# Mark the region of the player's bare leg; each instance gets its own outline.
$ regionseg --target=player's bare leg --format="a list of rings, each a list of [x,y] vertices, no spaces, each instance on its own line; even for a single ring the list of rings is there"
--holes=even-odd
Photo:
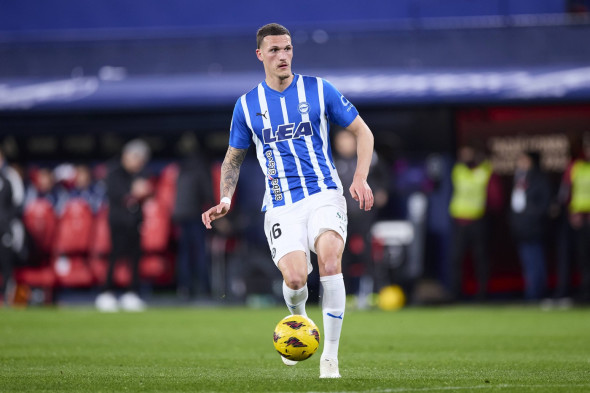
[[[345,309],[346,296],[341,267],[342,254],[344,249],[344,242],[341,236],[334,231],[329,230],[320,235],[316,241],[315,247],[317,252],[320,277],[323,290],[322,307],[324,330],[324,347],[320,362],[320,378],[340,378],[338,363],[338,350],[340,337]]]
[[[308,297],[307,278],[308,274],[307,257],[303,251],[295,251],[287,254],[280,259],[278,266],[283,276],[283,293],[286,304],[292,315],[302,315],[307,316],[305,306]],[[287,359],[281,356],[284,363],[289,366],[297,365],[297,361]]]
[[[292,314],[302,315],[307,316],[305,306],[308,297],[307,282],[308,271],[307,258],[306,254],[302,251],[293,251],[282,257],[278,263],[278,266],[283,276],[283,293],[286,304]]]

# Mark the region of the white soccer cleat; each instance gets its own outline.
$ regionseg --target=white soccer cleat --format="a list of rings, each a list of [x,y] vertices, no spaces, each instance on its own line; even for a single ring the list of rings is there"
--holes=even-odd
[[[339,371],[338,364],[338,360],[334,359],[322,358],[320,361],[320,378],[341,378]]]
[[[116,297],[110,292],[106,292],[99,294],[95,301],[95,305],[97,309],[101,312],[117,312],[119,309]]]
[[[120,302],[120,306],[123,310],[133,312],[140,312],[146,310],[146,304],[138,295],[133,292],[127,292],[121,297]]]
[[[282,356],[280,356],[284,364],[288,366],[294,366],[299,362],[297,361],[291,360],[286,358]]]

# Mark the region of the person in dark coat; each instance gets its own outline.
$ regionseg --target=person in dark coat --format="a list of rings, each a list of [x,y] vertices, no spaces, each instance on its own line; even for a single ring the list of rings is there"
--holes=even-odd
[[[10,287],[14,288],[12,277],[12,272],[16,256],[15,252],[19,245],[18,236],[15,236],[15,227],[17,220],[20,227],[23,225],[18,218],[20,214],[24,197],[24,189],[22,180],[14,168],[9,165],[5,159],[4,152],[0,148],[0,272],[1,276],[0,287],[0,306],[2,303],[2,298],[5,304],[10,304],[13,293]],[[21,235],[21,246],[23,247]]]
[[[152,188],[144,169],[150,157],[150,150],[148,146],[143,140],[136,139],[127,143],[124,147],[121,159],[110,171],[106,180],[109,209],[109,223],[112,247],[104,291],[96,298],[96,305],[99,310],[107,312],[117,311],[119,307],[128,311],[141,311],[145,308],[145,304],[139,296],[139,263],[141,255],[141,236],[140,231],[143,220],[142,207],[143,203],[152,193]],[[131,286],[118,302],[113,293],[115,287],[113,279],[114,269],[117,260],[122,257],[130,258],[132,277]]]
[[[547,282],[546,262],[544,242],[548,227],[548,213],[551,200],[551,191],[549,183],[539,166],[539,154],[531,152],[523,152],[517,161],[511,200],[511,213],[510,220],[512,233],[517,245],[519,256],[522,264],[525,283],[525,298],[530,301],[538,300],[545,295]]]
[[[0,300],[6,296],[6,289],[12,277],[12,252],[11,248],[12,242],[11,223],[16,215],[16,210],[13,202],[12,185],[4,174],[0,171],[0,273],[2,276],[2,282],[0,282]]]
[[[190,143],[185,143],[183,149],[184,158],[181,162],[178,176],[176,197],[172,217],[180,229],[177,260],[177,292],[179,297],[185,300],[195,296],[205,296],[210,295],[211,288],[210,277],[210,262],[205,243],[206,231],[201,221],[201,209],[205,206],[211,204],[213,200],[210,186],[211,182],[208,167],[203,161],[199,152],[198,143],[195,139],[190,139]]]

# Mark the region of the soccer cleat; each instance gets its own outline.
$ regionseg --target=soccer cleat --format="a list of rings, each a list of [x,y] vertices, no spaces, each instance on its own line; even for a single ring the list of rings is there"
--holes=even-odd
[[[95,301],[95,305],[98,310],[102,312],[116,312],[119,310],[117,300],[114,295],[110,292],[106,292],[99,294]]]
[[[127,311],[136,312],[140,312],[145,310],[146,306],[145,302],[136,294],[133,292],[127,292],[121,297],[120,301],[120,305],[123,310]]]
[[[299,361],[290,360],[282,356],[280,356],[284,364],[288,366],[295,366],[298,362]]]
[[[320,378],[341,378],[339,371],[338,364],[338,360],[336,359],[322,358],[320,361]]]

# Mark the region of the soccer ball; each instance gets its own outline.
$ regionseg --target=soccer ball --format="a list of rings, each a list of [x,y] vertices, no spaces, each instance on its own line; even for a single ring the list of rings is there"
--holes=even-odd
[[[280,355],[290,360],[299,361],[307,359],[313,355],[318,348],[320,340],[320,335],[319,330],[312,320],[302,315],[289,315],[281,320],[275,328],[273,336],[274,346]]]

